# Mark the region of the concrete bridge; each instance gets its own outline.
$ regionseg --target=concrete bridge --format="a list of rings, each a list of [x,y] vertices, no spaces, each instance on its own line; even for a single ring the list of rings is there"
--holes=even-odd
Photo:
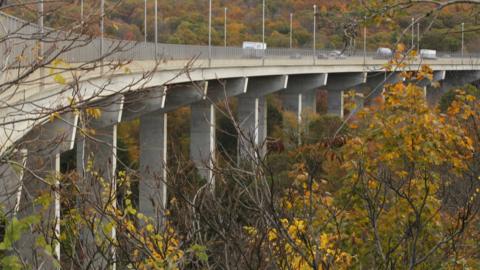
[[[328,90],[328,113],[343,117],[344,91],[365,86],[377,90],[372,95],[380,95],[384,84],[399,82],[401,71],[416,71],[425,63],[435,71],[433,80],[419,83],[425,88],[427,99],[432,103],[438,101],[440,95],[451,88],[480,80],[480,58],[474,55],[440,57],[434,60],[416,59],[408,63],[402,70],[385,71],[386,59],[375,59],[372,53],[349,56],[345,59],[314,57],[310,50],[292,49],[269,49],[259,58],[247,58],[242,48],[213,47],[211,51],[205,46],[172,45],[110,40],[86,40],[83,46],[60,53],[56,58],[64,61],[34,71],[24,79],[30,83],[15,84],[0,93],[0,117],[3,129],[0,135],[1,154],[14,156],[40,175],[60,170],[60,154],[77,147],[77,170],[87,181],[92,178],[86,168],[88,159],[93,157],[93,167],[109,181],[115,182],[117,126],[120,122],[140,118],[140,211],[151,216],[161,215],[167,204],[167,117],[170,112],[186,106],[191,107],[190,157],[203,177],[213,186],[215,177],[212,168],[215,162],[216,144],[216,126],[215,119],[216,103],[232,98],[237,98],[238,106],[236,114],[241,132],[252,141],[239,141],[239,153],[246,159],[258,158],[257,146],[263,146],[267,136],[266,96],[273,94],[280,95],[284,110],[294,112],[300,122],[304,110],[316,110],[316,92],[321,88]],[[5,25],[3,35],[13,37],[4,44],[18,44],[13,48],[3,50],[1,84],[5,85],[29,70],[29,63],[37,62],[29,49],[39,42],[34,38],[19,44],[14,42],[24,36],[34,36],[39,27],[0,13],[0,24]],[[40,184],[22,183],[23,173],[16,173],[8,166],[3,166],[6,189],[20,195],[2,199],[13,209],[19,208],[22,186],[33,191]],[[76,40],[44,44],[44,50],[53,54],[81,41]],[[108,54],[102,62],[127,61],[120,68],[100,67],[97,60]],[[85,185],[85,190],[98,195],[99,184],[93,182]],[[84,113],[89,108],[99,108],[102,113],[97,119]],[[89,135],[79,131],[78,126],[97,130]],[[47,37],[53,39],[66,35],[52,31]],[[441,83],[439,90],[428,87],[434,82]],[[50,116],[56,110],[62,112],[51,120]],[[20,61],[17,56],[22,54],[26,56]],[[324,57],[329,51],[319,52]],[[56,219],[60,218],[58,209]]]

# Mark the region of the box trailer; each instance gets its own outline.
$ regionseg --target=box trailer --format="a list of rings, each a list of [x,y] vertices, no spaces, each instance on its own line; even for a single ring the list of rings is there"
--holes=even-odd
[[[260,58],[264,57],[266,48],[267,48],[267,43],[257,42],[244,41],[242,46],[243,50],[243,56],[247,58]]]
[[[436,50],[425,49],[421,49],[420,52],[420,54],[421,58],[426,59],[437,59],[437,54]]]

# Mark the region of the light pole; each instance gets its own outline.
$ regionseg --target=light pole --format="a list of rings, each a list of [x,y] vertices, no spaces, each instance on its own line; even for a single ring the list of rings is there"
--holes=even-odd
[[[262,50],[262,65],[264,65],[265,61],[266,46],[265,43],[265,0],[263,0],[262,3]]]
[[[464,55],[464,23],[462,23],[461,26],[461,31],[462,33],[461,36],[462,34],[461,39],[461,56],[463,59]]]
[[[313,8],[314,8],[314,12],[313,35],[313,60],[314,66],[316,63],[316,21],[317,5],[314,5]]]
[[[226,49],[227,45],[227,13],[228,9],[226,6],[224,9],[224,46]]]
[[[417,23],[417,50],[420,51],[420,23]]]
[[[265,44],[265,0],[263,0],[262,3],[262,43]]]
[[[364,20],[363,41],[363,45],[364,61],[363,59],[364,65],[364,69],[366,66],[366,58],[367,52],[366,54],[367,37],[367,16],[364,16]]]
[[[411,31],[412,29],[411,38],[411,50],[415,49],[414,48],[414,28],[415,20],[412,16]]]
[[[290,49],[292,49],[293,45],[292,47],[293,43],[293,13],[290,13]]]
[[[39,46],[38,56],[40,60],[42,60],[43,63],[43,44],[44,26],[44,0],[39,0],[38,3],[38,24],[40,29]]]
[[[147,0],[144,0],[144,32],[145,44],[147,41]]]
[[[104,47],[104,21],[105,9],[104,11],[105,0],[101,0],[100,15],[101,13],[100,28],[101,33],[100,48],[100,56],[102,57],[102,61],[103,61]]]
[[[211,64],[212,49],[211,46],[211,30],[212,24],[212,0],[209,0],[209,24],[208,41],[208,51],[209,67]]]
[[[155,59],[157,59],[158,51],[158,0],[155,0],[154,9],[154,21],[155,25],[154,28],[154,32],[155,50]]]
[[[81,0],[80,4],[81,14],[80,13],[81,20],[82,25],[84,21],[84,0]]]

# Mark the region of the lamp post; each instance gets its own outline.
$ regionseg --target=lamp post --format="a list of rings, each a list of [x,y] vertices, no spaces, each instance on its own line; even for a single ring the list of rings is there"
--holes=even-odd
[[[80,3],[80,10],[81,14],[80,15],[82,25],[84,21],[84,0],[81,0]]]
[[[39,45],[38,57],[43,61],[43,44],[44,26],[44,0],[39,0],[38,3],[38,23],[40,31]]]
[[[414,30],[415,20],[412,16],[411,21],[412,19],[411,28],[412,31],[411,36],[411,50],[415,49],[414,48]]]
[[[290,49],[292,49],[293,45],[293,13],[290,13],[290,44],[289,42],[290,46]]]
[[[209,0],[209,24],[208,41],[208,51],[209,67],[211,64],[211,58],[212,54],[211,43],[211,39],[212,15],[212,0]]]
[[[461,26],[461,31],[462,33],[461,36],[462,34],[461,39],[461,56],[463,59],[464,55],[464,23],[462,23]]]
[[[224,9],[224,46],[226,49],[227,45],[227,13],[228,9],[226,6]]]
[[[364,69],[366,66],[366,59],[367,51],[366,53],[367,37],[367,16],[364,16],[364,20],[363,39],[363,47],[364,61],[363,59],[364,65]]]
[[[155,0],[154,9],[154,21],[155,25],[154,28],[154,32],[155,50],[155,59],[157,59],[158,51],[158,0]]]
[[[101,36],[100,45],[100,56],[103,57],[103,56],[104,52],[104,23],[105,9],[104,11],[105,0],[101,0],[100,15],[101,16],[100,25]],[[103,61],[103,59],[102,57],[102,61]]]
[[[147,41],[147,0],[144,0],[144,38],[146,44]]]
[[[314,20],[313,27],[313,60],[314,66],[316,63],[316,21],[317,5],[315,5],[313,6],[314,10],[314,15],[313,22]]]
[[[417,23],[417,50],[420,51],[420,23]]]
[[[265,0],[263,0],[262,3],[262,45],[263,49],[262,58],[262,65],[264,65],[265,61],[265,53],[266,49],[265,42]]]
[[[265,0],[263,0],[262,3],[262,42],[265,43]]]

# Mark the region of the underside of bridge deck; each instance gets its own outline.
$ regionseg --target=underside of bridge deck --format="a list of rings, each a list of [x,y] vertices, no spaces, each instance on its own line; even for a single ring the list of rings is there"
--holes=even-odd
[[[351,89],[369,88],[370,92],[355,96],[357,104],[363,105],[364,97],[367,102],[382,92],[385,84],[391,84],[403,80],[399,72],[350,72],[348,73],[324,73],[245,77],[236,77],[164,86],[151,87],[143,91],[118,94],[90,104],[91,107],[98,108],[103,112],[99,117],[89,116],[81,107],[81,132],[76,129],[80,117],[71,113],[33,130],[24,138],[50,142],[61,133],[61,140],[43,150],[26,147],[22,158],[29,166],[42,174],[59,171],[59,154],[72,149],[76,133],[77,151],[77,170],[84,181],[80,186],[85,196],[83,202],[93,204],[103,204],[101,193],[105,191],[105,186],[99,186],[98,177],[110,185],[112,199],[116,196],[115,183],[116,179],[117,141],[117,126],[120,122],[140,118],[139,148],[140,152],[139,211],[154,219],[157,226],[161,226],[167,209],[167,114],[183,106],[191,106],[190,139],[190,158],[196,166],[200,175],[209,183],[212,191],[215,185],[216,147],[216,108],[221,101],[226,103],[235,96],[238,100],[238,107],[236,112],[238,132],[238,160],[256,161],[266,154],[267,124],[267,95],[278,92],[284,110],[294,112],[298,121],[302,122],[302,114],[308,110],[316,112],[316,90],[324,86],[328,92],[328,113],[342,117],[344,112],[343,103],[344,91]],[[430,103],[437,102],[442,93],[453,87],[480,80],[480,71],[447,71],[439,70],[434,72],[432,80],[422,80],[416,84],[427,89],[426,96]],[[4,188],[16,192],[21,185],[25,190],[21,193],[23,202],[18,213],[30,213],[36,209],[27,206],[35,196],[35,190],[45,188],[24,180],[33,177],[27,173],[15,172],[8,166],[2,166],[0,170],[7,172],[9,176]],[[85,246],[93,245],[93,235],[85,233],[81,238]],[[18,198],[0,198],[8,203],[13,210],[18,204]],[[96,259],[99,266],[109,262],[103,258],[97,258],[86,250],[85,255]],[[57,208],[52,208],[53,224],[58,223],[59,213]],[[30,245],[34,238],[22,239],[24,245]],[[431,86],[436,82],[442,83],[440,89],[435,89]],[[96,132],[89,133],[90,128]],[[99,172],[95,176],[92,171]]]

